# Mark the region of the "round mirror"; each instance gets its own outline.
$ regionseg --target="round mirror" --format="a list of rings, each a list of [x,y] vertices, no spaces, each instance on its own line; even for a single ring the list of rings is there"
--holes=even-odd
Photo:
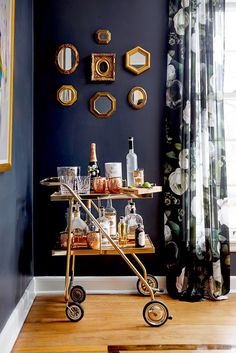
[[[146,105],[147,99],[147,94],[145,90],[141,87],[133,87],[130,91],[128,95],[128,100],[130,105],[135,109],[141,109]]]
[[[70,106],[73,104],[77,101],[77,92],[73,86],[69,85],[63,85],[57,92],[57,99],[62,105],[66,106]]]
[[[108,61],[104,60],[105,59],[100,59],[97,63],[97,71],[98,71],[100,75],[104,75],[108,72],[109,68],[109,64]]]
[[[111,116],[116,110],[116,100],[114,96],[112,96],[112,94],[108,92],[97,92],[94,96],[90,98],[90,111],[98,118],[107,118]]]
[[[79,63],[79,55],[77,49],[71,44],[63,44],[57,49],[55,61],[56,65],[58,69],[61,73],[68,74],[73,73],[76,69]]]

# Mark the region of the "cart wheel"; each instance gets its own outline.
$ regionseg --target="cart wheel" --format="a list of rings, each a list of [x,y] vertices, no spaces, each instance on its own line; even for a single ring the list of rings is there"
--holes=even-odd
[[[143,311],[143,315],[144,319],[150,326],[154,326],[158,327],[164,324],[167,320],[167,319],[171,319],[173,318],[169,316],[168,308],[163,302],[155,300],[152,300],[145,305]]]
[[[145,296],[149,296],[150,294],[149,290],[148,289],[144,283],[139,279],[138,278],[137,285],[137,289],[140,294]],[[158,289],[158,282],[156,278],[152,275],[148,274],[146,279],[147,283],[151,286],[154,292],[155,292],[155,289]]]
[[[74,322],[78,322],[79,321],[83,318],[84,314],[84,310],[80,304],[76,303],[69,303],[66,307],[66,315],[69,320]]]
[[[79,285],[75,285],[77,286],[73,286],[70,292],[70,296],[73,301],[74,302],[81,303],[85,300],[86,296],[86,293],[83,287]]]

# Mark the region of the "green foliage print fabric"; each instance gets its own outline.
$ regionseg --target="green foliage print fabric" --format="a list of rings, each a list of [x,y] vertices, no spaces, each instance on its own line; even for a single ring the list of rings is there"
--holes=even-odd
[[[223,103],[224,28],[224,0],[169,0],[169,26],[165,126],[164,202],[164,227],[167,275],[167,287],[169,294],[175,297],[193,301],[206,297],[221,299],[229,290],[230,277],[229,232],[227,214],[228,205],[227,195]]]

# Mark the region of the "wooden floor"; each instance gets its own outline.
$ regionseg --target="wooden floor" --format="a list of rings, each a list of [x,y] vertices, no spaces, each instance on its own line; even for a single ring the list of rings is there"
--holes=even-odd
[[[83,305],[85,312],[84,318],[78,323],[69,322],[65,315],[65,304],[62,296],[38,296],[35,301],[14,347],[12,353],[43,353],[47,352],[62,353],[76,352],[81,353],[112,353],[159,352],[165,350],[176,353],[199,353],[208,350],[212,353],[223,353],[236,352],[236,295],[231,294],[228,300],[216,302],[210,301],[204,301],[196,303],[183,302],[171,299],[164,295],[158,296],[157,299],[164,301],[173,317],[172,321],[168,320],[166,324],[158,328],[148,326],[143,319],[142,314],[144,305],[149,301],[149,297],[144,297],[137,295],[88,295]]]

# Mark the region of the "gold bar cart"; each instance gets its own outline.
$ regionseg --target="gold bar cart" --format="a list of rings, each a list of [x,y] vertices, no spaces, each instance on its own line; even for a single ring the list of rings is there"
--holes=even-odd
[[[120,255],[138,278],[137,285],[137,289],[140,294],[151,297],[151,301],[146,304],[143,309],[143,317],[148,325],[158,327],[166,323],[167,320],[172,318],[166,305],[161,301],[154,298],[154,293],[163,292],[163,290],[158,288],[158,283],[156,279],[153,275],[148,274],[145,267],[136,254],[154,253],[155,249],[148,235],[146,235],[145,244],[145,248],[137,248],[132,242],[125,247],[120,247],[106,232],[84,203],[88,201],[97,209],[97,207],[93,200],[101,201],[109,198],[116,199],[152,198],[154,192],[161,192],[162,188],[158,186],[148,190],[142,190],[141,194],[127,190],[119,194],[99,194],[91,193],[87,195],[79,195],[72,190],[68,184],[59,182],[58,177],[51,177],[39,181],[43,186],[63,186],[68,190],[68,194],[61,194],[61,192],[54,192],[51,196],[51,201],[65,201],[69,202],[68,233],[67,250],[52,250],[52,256],[66,256],[65,294],[66,308],[66,314],[69,320],[75,322],[79,321],[83,318],[84,312],[83,308],[81,304],[86,298],[86,293],[83,287],[78,285],[73,285],[74,278],[75,256],[92,255]],[[71,231],[73,207],[75,202],[79,204],[81,208],[85,211],[92,221],[99,229],[109,242],[109,246],[100,246],[99,250],[85,248],[77,249],[71,249]],[[137,269],[127,256],[129,253],[142,270],[142,275]]]

